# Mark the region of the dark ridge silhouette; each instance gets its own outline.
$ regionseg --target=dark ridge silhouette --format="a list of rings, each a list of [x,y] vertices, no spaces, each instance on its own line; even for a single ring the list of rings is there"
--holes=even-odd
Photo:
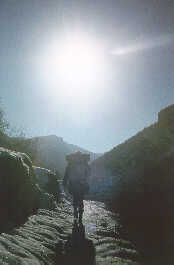
[[[173,252],[174,238],[173,228],[174,220],[174,196],[173,192],[174,188],[174,111],[174,105],[171,105],[159,112],[157,122],[144,129],[123,143],[117,146],[96,160],[92,162],[92,169],[95,169],[96,175],[102,176],[96,173],[104,171],[110,170],[112,179],[112,186],[108,192],[110,191],[110,202],[115,212],[120,214],[123,230],[122,237],[124,233],[136,246],[143,259],[143,264],[174,264],[174,256]],[[105,172],[105,182],[107,182],[108,175]]]

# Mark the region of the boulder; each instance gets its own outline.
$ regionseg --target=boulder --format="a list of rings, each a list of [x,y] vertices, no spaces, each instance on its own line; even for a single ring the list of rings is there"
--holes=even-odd
[[[35,167],[35,166],[33,167],[36,177],[36,181],[39,186],[40,190],[44,193],[47,193],[53,196],[53,199],[57,201],[59,200],[60,189],[59,184],[56,177],[56,173],[55,175],[51,170],[45,168]]]
[[[42,191],[44,190],[40,190],[39,207],[41,209],[54,210],[57,206],[54,196],[48,193],[44,192]]]
[[[0,209],[1,213],[0,226],[0,231],[3,231],[10,224],[18,224],[22,222],[31,214],[35,212],[39,205],[39,195],[38,190],[35,183],[36,183],[31,161],[27,155],[9,150],[8,149],[0,148]]]

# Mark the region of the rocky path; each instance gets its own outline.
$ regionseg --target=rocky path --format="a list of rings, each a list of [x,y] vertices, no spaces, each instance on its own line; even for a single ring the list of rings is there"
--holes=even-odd
[[[105,209],[104,204],[97,202],[85,201],[85,212],[82,225],[73,224],[73,220],[72,207],[70,202],[65,200],[61,203],[60,203],[54,211],[48,210],[39,210],[37,214],[30,217],[26,223],[20,227],[15,229],[8,233],[2,233],[0,236],[0,264],[5,265],[9,264],[14,265],[72,265],[114,265],[118,264],[131,265],[137,265],[138,255],[136,251],[130,242],[126,241],[119,237],[118,223],[115,224],[115,216]]]
[[[125,264],[129,264],[134,265],[139,263],[135,262],[138,260],[138,254],[132,244],[129,242],[120,238],[119,233],[119,223],[115,221],[119,217],[117,217],[109,211],[105,209],[105,204],[97,202],[85,201],[85,206],[84,223],[86,230],[86,236],[93,241],[96,251],[96,265]]]
[[[96,265],[114,265],[118,264],[131,265],[138,265],[138,254],[133,246],[130,242],[120,238],[119,233],[119,225],[116,221],[118,217],[117,217],[109,211],[105,209],[105,205],[103,203],[91,201],[85,201],[85,210],[83,218],[83,225],[73,224],[73,220],[71,215],[72,228],[72,232],[69,236],[69,238],[65,244],[64,260],[62,260],[63,264],[67,265],[71,264]],[[69,209],[72,213],[72,209],[71,204]],[[59,259],[56,264],[61,264]]]

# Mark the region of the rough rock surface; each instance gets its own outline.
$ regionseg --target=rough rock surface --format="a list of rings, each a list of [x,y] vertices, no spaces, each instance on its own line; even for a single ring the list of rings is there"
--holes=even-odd
[[[0,225],[0,230],[3,231],[3,226],[9,227],[13,224],[19,223],[24,220],[27,216],[31,214],[37,209],[38,205],[38,192],[35,183],[35,177],[33,173],[31,161],[27,155],[9,150],[8,149],[0,148],[0,208],[1,212]]]
[[[65,200],[61,203],[60,203],[54,211],[46,210],[39,210],[37,214],[30,217],[26,223],[19,228],[13,230],[9,233],[2,233],[0,236],[0,264],[5,265],[5,264],[36,265],[59,264],[63,265],[76,264],[90,265],[94,264],[98,265],[123,264],[127,265],[128,264],[133,265],[137,264],[138,256],[137,252],[130,242],[123,239],[119,236],[118,222],[114,223],[117,218],[104,208],[104,204],[97,202],[85,201],[85,211],[82,228],[81,232],[73,226],[73,219],[71,203]],[[71,241],[73,236],[74,236],[75,241]],[[80,247],[78,244],[78,240],[80,240]],[[76,246],[78,246],[78,253],[76,247]]]
[[[33,169],[36,177],[36,181],[39,191],[39,208],[46,209],[50,210],[55,208],[56,202],[58,202],[60,198],[60,185],[57,180],[56,177],[56,175],[50,170],[43,168],[33,166]]]
[[[36,180],[39,186],[43,191],[53,195],[56,201],[57,200],[59,199],[59,193],[60,191],[59,184],[56,178],[56,173],[55,175],[52,171],[45,168],[42,168],[33,166],[34,171],[36,176]]]
[[[56,177],[51,171],[46,169],[33,167],[32,162],[28,156],[24,153],[15,152],[1,147],[0,150],[0,208],[1,212],[0,225],[0,231],[3,232],[25,221],[27,217],[35,212],[38,208],[49,209],[55,209],[55,202],[59,200],[59,185],[57,181]]]

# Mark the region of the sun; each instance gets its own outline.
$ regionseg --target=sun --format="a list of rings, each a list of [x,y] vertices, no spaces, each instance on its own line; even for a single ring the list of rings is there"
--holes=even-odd
[[[73,83],[85,81],[93,79],[97,71],[97,53],[95,49],[91,47],[88,43],[83,43],[83,41],[76,41],[72,43],[67,43],[67,45],[65,45],[60,53],[57,57],[57,62],[62,78],[64,78],[69,81]]]
[[[48,80],[56,82],[60,82],[64,84],[73,86],[76,85],[88,84],[94,85],[96,81],[101,73],[102,67],[102,60],[103,58],[100,46],[96,42],[84,37],[80,35],[76,35],[70,34],[69,36],[60,41],[54,41],[47,50],[46,55],[44,58],[44,62],[42,65],[44,68],[44,73],[47,79]]]
[[[39,55],[37,61],[37,75],[43,84],[42,89],[42,94],[52,102],[52,105],[60,104],[68,109],[68,113],[85,113],[92,112],[92,107],[88,108],[91,106],[96,107],[104,100],[106,91],[105,86],[107,78],[107,56],[106,56],[104,44],[96,38],[83,33],[70,33],[57,38],[53,38],[39,51]]]

